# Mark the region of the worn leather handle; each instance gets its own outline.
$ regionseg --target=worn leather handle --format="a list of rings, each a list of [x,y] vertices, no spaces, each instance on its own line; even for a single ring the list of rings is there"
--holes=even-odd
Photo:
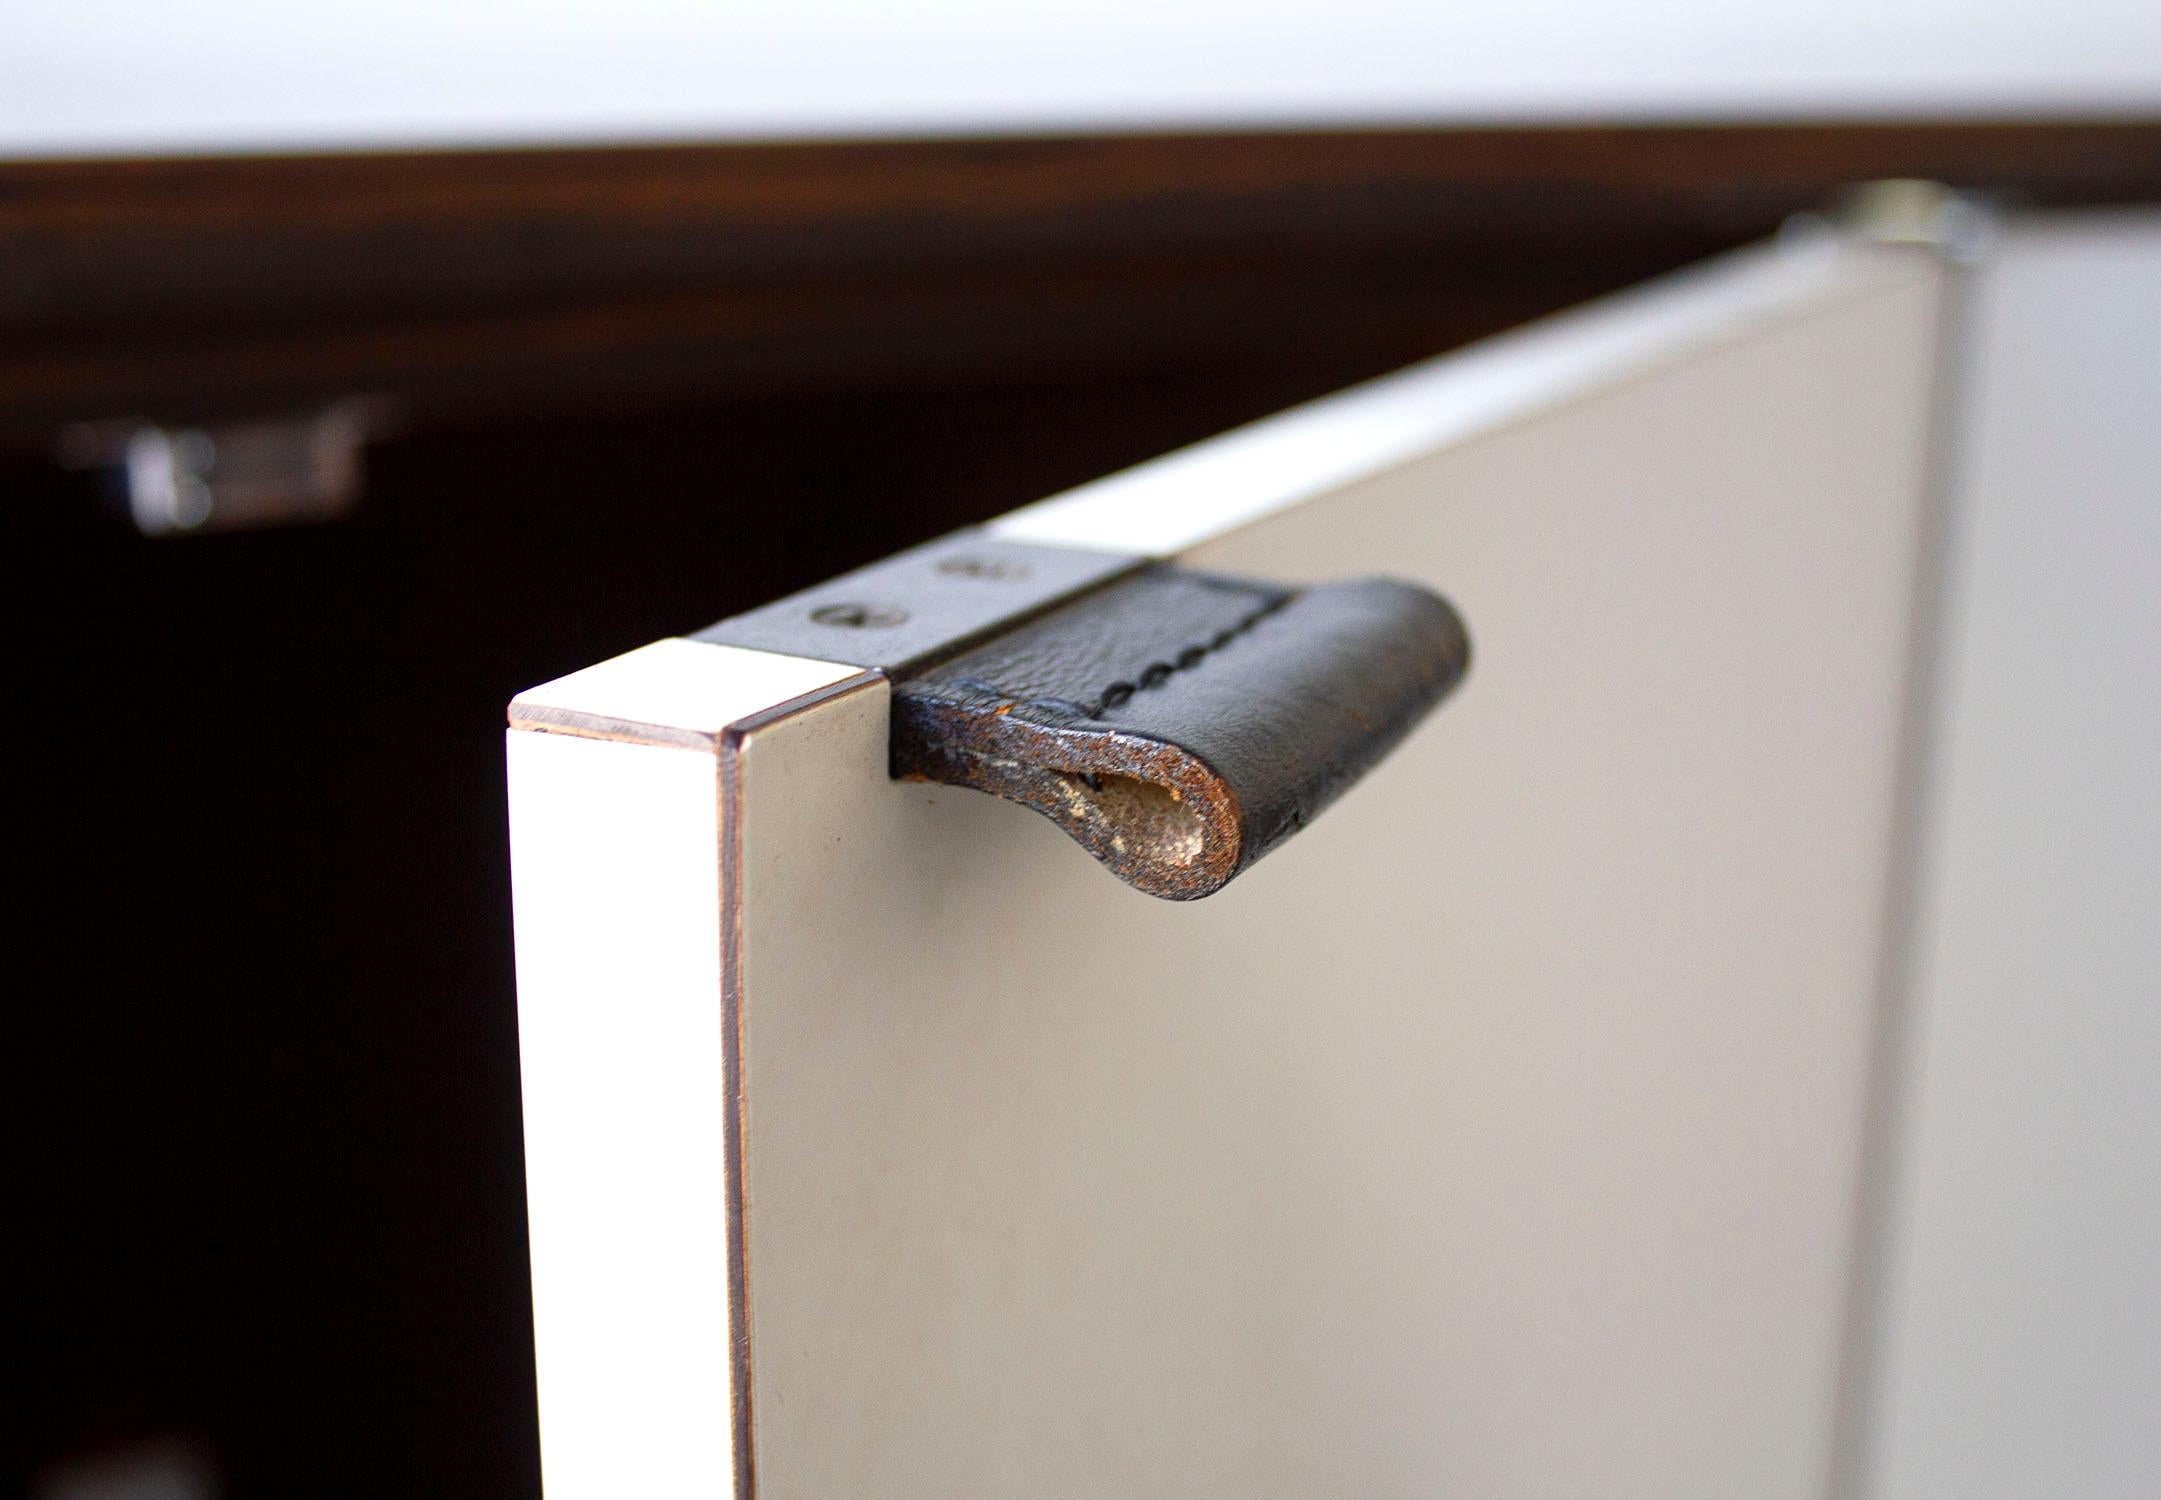
[[[1156,896],[1186,900],[1211,894],[1305,825],[1394,747],[1462,679],[1470,656],[1464,624],[1446,601],[1425,588],[1376,577],[1299,589],[1152,564],[895,684],[891,744],[894,775],[980,789],[1042,811],[1129,884]]]

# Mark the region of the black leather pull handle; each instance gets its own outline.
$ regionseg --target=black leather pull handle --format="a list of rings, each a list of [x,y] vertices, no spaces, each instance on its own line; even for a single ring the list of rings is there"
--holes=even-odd
[[[1376,578],[1297,589],[1152,564],[894,685],[892,765],[894,775],[975,788],[1023,803],[1047,815],[1124,880],[1152,895],[1185,900],[1209,895],[1306,824],[1397,744],[1462,679],[1470,650],[1463,623],[1446,601],[1422,587]]]

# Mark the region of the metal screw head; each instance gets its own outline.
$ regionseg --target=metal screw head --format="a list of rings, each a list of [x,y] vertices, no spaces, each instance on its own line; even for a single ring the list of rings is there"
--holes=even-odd
[[[833,627],[875,629],[890,628],[904,623],[908,618],[906,611],[892,606],[856,603],[838,603],[820,606],[810,612],[812,622]]]

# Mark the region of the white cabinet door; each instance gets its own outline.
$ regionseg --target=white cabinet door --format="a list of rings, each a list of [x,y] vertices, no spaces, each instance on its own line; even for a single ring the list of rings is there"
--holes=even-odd
[[[1930,767],[1909,1033],[1896,1114],[1870,1493],[1892,1500],[2013,1500],[2038,1495],[2150,1500],[2161,1486],[2161,802],[2161,213],[2065,215],[2014,226],[1975,271],[1959,386],[1958,504]]]
[[[1896,903],[1947,299],[1947,263],[1927,246],[1813,238],[1748,252],[1198,446],[992,523],[999,539],[1154,555],[1291,581],[1387,572],[1445,592],[1470,623],[1476,662],[1459,693],[1317,824],[1207,901],[1162,903],[1120,885],[1032,812],[969,792],[888,779],[886,679],[836,663],[678,640],[647,647],[521,696],[509,742],[542,1439],[552,1500],[632,1494],[823,1496],[1811,1496],[1830,1484],[1860,1240],[1871,1086]]]

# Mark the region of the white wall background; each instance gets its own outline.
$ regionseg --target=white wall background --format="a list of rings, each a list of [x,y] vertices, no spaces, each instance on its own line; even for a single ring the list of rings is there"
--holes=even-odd
[[[1023,129],[1655,117],[2090,115],[2161,109],[2161,5],[2152,0],[1540,0],[1310,0],[1290,5],[1250,0],[935,0],[911,6],[856,0],[530,0],[514,5],[432,0],[202,0],[185,6],[126,0],[0,0],[0,155],[951,132]]]

